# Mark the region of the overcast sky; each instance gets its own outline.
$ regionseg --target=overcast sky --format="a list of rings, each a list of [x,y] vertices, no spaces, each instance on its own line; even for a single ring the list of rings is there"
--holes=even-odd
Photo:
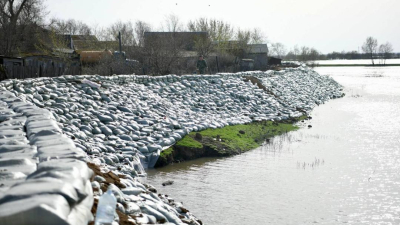
[[[80,20],[91,25],[107,26],[119,20],[124,21],[144,20],[157,28],[167,15],[175,14],[184,22],[201,17],[215,18],[229,22],[235,26],[243,28],[260,28],[266,35],[269,42],[281,42],[289,49],[296,45],[314,47],[324,53],[343,50],[347,51],[360,49],[366,37],[371,36],[377,38],[379,43],[391,42],[396,52],[400,52],[400,0],[257,0],[247,0],[243,1],[227,0],[122,0],[46,0],[46,5],[51,17]]]

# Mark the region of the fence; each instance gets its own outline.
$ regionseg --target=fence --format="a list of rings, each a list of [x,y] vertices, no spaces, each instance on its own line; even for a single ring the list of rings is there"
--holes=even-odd
[[[24,79],[28,78],[47,77],[55,77],[63,75],[81,75],[81,67],[79,66],[60,67],[50,66],[46,67],[40,66],[26,66],[16,65],[6,66],[0,65],[0,80],[11,79]]]

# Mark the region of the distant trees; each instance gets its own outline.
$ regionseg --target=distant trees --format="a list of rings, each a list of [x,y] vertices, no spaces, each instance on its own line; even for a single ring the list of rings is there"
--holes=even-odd
[[[206,57],[213,53],[218,54],[219,67],[224,69],[226,71],[236,71],[239,67],[240,59],[243,59],[247,54],[250,49],[249,44],[262,44],[267,42],[266,38],[262,31],[258,28],[250,29],[246,29],[236,28],[228,22],[221,20],[205,18],[200,18],[195,20],[189,21],[187,25],[188,31],[195,32],[207,32],[209,36],[199,38],[196,42],[195,48],[198,53]],[[213,62],[209,62],[209,68],[215,68]]]
[[[314,61],[319,59],[319,55],[320,55],[319,51],[314,48],[311,48],[304,46],[300,48],[300,56],[299,54],[300,61],[306,62],[309,61]]]
[[[326,59],[346,59],[350,60],[355,59],[361,59],[365,58],[365,55],[356,51],[352,51],[344,52],[346,51],[338,52],[334,51],[334,52],[326,54]]]
[[[34,41],[33,37],[37,28],[43,24],[43,21],[46,14],[45,8],[42,0],[0,0],[0,54],[11,56],[16,55],[18,50],[22,47],[30,44]]]
[[[382,62],[383,60],[383,65],[386,65],[386,60],[391,58],[393,54],[393,48],[391,44],[392,43],[386,42],[388,43],[382,44],[379,46],[379,53],[381,54]]]
[[[57,32],[61,34],[80,35],[91,35],[92,33],[92,28],[83,22],[82,21],[78,21],[73,19],[65,20],[54,18],[50,21],[50,27],[54,29]]]
[[[144,34],[145,32],[149,32],[152,30],[151,25],[143,21],[139,20],[138,19],[135,23],[134,30],[136,41],[136,45],[139,47],[143,47],[144,45]]]
[[[283,59],[286,55],[286,50],[285,46],[281,43],[277,42],[278,43],[272,43],[271,46],[271,54],[276,57],[279,58]]]
[[[306,46],[298,47],[296,44],[293,49],[286,54],[285,59],[290,60],[292,60],[304,62],[315,61],[323,58],[323,57],[320,52],[316,49],[312,47],[311,48]]]
[[[362,47],[363,52],[369,55],[372,62],[372,65],[376,65],[374,63],[374,53],[375,55],[377,50],[378,44],[377,39],[376,39],[372,37],[368,37],[364,43]]]
[[[234,27],[230,24],[222,20],[203,18],[196,19],[198,20],[189,21],[187,27],[189,31],[194,32],[208,32],[209,41],[204,42],[208,45],[211,41],[213,43],[213,47],[217,51],[222,51],[226,49],[229,44],[229,41],[232,40],[235,35],[234,31]]]
[[[181,22],[179,17],[175,14],[171,14],[166,16],[164,21],[161,26],[162,26],[162,30],[166,32],[179,32],[183,30],[183,26],[182,22]]]
[[[155,75],[164,75],[173,73],[179,70],[182,65],[179,64],[180,57],[182,56],[182,50],[187,42],[180,36],[174,34],[176,33],[167,33],[164,35],[152,35],[146,38],[145,46],[141,49],[141,53],[143,56],[145,63],[147,67],[151,68],[151,72]]]
[[[241,60],[249,55],[250,49],[250,44],[266,44],[266,38],[260,29],[244,29],[238,28],[228,22],[216,19],[202,18],[190,21],[186,24],[175,14],[167,15],[160,28],[156,30],[149,24],[143,21],[118,21],[106,27],[91,25],[79,20],[53,18],[49,20],[45,20],[47,13],[44,6],[45,0],[0,0],[0,55],[15,56],[25,56],[33,52],[56,57],[67,60],[74,57],[84,51],[116,50],[116,42],[120,31],[122,36],[122,47],[128,59],[134,59],[140,62],[138,73],[144,71],[154,74],[179,73],[173,68],[179,68],[181,73],[186,68],[188,72],[194,71],[187,65],[193,62],[195,54],[207,56],[214,55],[213,60],[209,60],[210,69],[217,70],[216,63],[222,70],[232,72],[237,71]],[[110,70],[106,71],[108,64],[113,64],[112,60],[102,60],[102,66],[89,64],[84,65],[84,71],[91,73],[99,73],[103,70],[102,74],[109,74]],[[145,33],[150,31],[168,32],[173,34],[158,40],[147,40]],[[208,33],[188,34],[174,35],[174,33],[186,31],[193,32],[206,32]],[[138,62],[131,60],[126,64],[133,65]],[[280,58],[285,53],[278,50]],[[192,40],[182,40],[178,36]],[[265,49],[263,45],[258,49]],[[20,50],[27,50],[26,54]],[[75,52],[68,48],[73,48]]]
[[[260,28],[254,28],[251,33],[251,44],[262,44],[268,42],[266,36],[261,30]]]
[[[121,33],[122,39],[122,45],[125,46],[135,46],[136,44],[134,28],[133,24],[130,21],[126,22],[118,21],[113,24],[111,24],[107,31],[108,40],[117,41],[118,41],[119,32]]]

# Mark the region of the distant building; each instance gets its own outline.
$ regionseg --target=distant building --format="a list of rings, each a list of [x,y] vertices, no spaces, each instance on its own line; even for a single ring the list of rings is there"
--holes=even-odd
[[[79,53],[82,51],[100,51],[109,50],[113,52],[114,50],[118,50],[119,46],[119,45],[118,41],[99,41],[95,35],[64,35],[65,40],[66,42],[66,46],[64,46],[74,50]]]
[[[266,70],[268,65],[268,48],[267,44],[250,44],[249,46],[248,44],[248,49],[247,51],[246,58],[249,58],[254,60],[254,69],[257,70]]]
[[[240,62],[240,71],[253,71],[254,69],[254,60],[252,59],[242,59]]]
[[[186,51],[195,51],[195,47],[197,39],[198,40],[205,39],[209,36],[207,32],[145,32],[144,35],[144,40],[145,46],[154,43],[154,42],[161,43],[166,46],[170,45],[172,44],[170,40],[172,40],[176,41],[179,45],[181,47]]]
[[[12,57],[0,56],[0,65],[5,66],[22,66],[23,64],[23,59],[19,57]]]
[[[282,63],[282,59],[273,57],[269,57],[268,65],[271,66],[281,65]]]

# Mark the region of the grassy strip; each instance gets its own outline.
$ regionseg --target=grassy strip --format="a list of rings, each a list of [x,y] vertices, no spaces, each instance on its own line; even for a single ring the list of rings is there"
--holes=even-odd
[[[194,134],[193,132],[188,135],[187,135],[181,140],[176,143],[177,146],[182,146],[190,148],[203,148],[203,146],[199,141],[195,140],[195,132]]]
[[[258,147],[268,139],[274,136],[280,135],[288,132],[297,130],[299,128],[293,123],[306,119],[307,119],[306,115],[301,117],[285,121],[277,122],[267,121],[257,122],[241,125],[227,126],[222,128],[212,129],[208,129],[198,132],[192,132],[179,141],[172,147],[162,152],[159,159],[160,163],[159,165],[163,166],[182,158],[181,156],[187,153],[193,158],[197,158],[205,156],[229,156],[239,154]]]

